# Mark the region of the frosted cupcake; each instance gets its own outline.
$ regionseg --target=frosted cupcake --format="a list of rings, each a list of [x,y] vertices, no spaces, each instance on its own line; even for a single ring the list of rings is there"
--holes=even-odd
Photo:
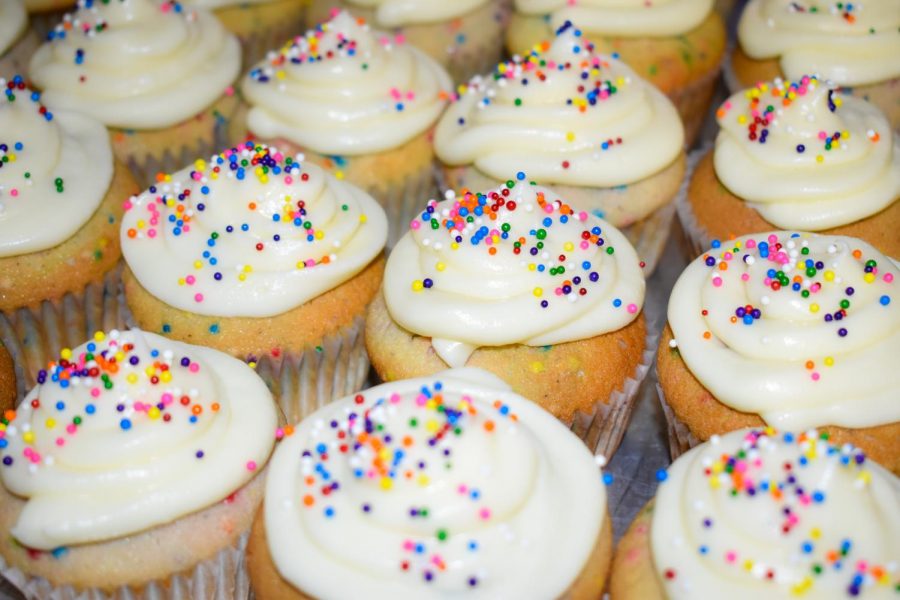
[[[363,18],[377,28],[389,32],[398,40],[402,39],[430,56],[447,69],[455,81],[460,82],[488,69],[499,61],[503,52],[503,32],[509,20],[511,0],[418,0],[414,2],[403,0],[311,0],[310,22],[317,23],[330,18],[337,10],[346,9]]]
[[[238,597],[248,592],[242,573],[242,545],[263,493],[262,471],[273,448],[277,423],[275,406],[265,384],[248,366],[215,350],[182,344],[149,333],[133,330],[98,335],[73,350],[64,349],[38,376],[39,383],[0,429],[0,564],[3,574],[30,598],[112,597],[190,599],[200,590],[217,597]]]
[[[28,27],[28,17],[24,6],[20,0],[8,0],[0,4],[0,75],[6,75],[24,72],[31,55],[40,44],[40,40],[37,34]]]
[[[482,193],[466,192],[442,202],[430,202],[389,256],[382,293],[370,308],[365,341],[375,370],[386,381],[434,374],[449,367],[473,366],[487,369],[512,385],[514,391],[540,405],[573,429],[591,448],[609,457],[618,445],[630,417],[635,391],[649,364],[646,326],[641,310],[646,286],[636,254],[620,232],[604,221],[565,203],[553,191],[526,183],[524,173],[517,174],[516,181]]]
[[[272,148],[249,142],[175,173],[128,202],[121,229],[126,267],[124,276],[126,301],[140,327],[182,341],[213,347],[254,364],[271,388],[289,421],[294,423],[326,402],[360,388],[369,368],[361,335],[365,310],[380,285],[384,263],[383,252],[387,231],[384,213],[371,197],[347,182],[340,182],[317,167]]]
[[[764,598],[783,599],[802,597],[822,599],[894,597],[900,581],[895,563],[900,551],[900,480],[851,445],[836,445],[814,430],[801,434],[779,433],[771,429],[743,429],[710,441],[677,460],[669,469],[651,503],[640,514],[620,542],[614,562],[610,590],[613,598],[627,600],[710,598]]]
[[[511,52],[523,55],[553,37],[553,32],[570,23],[575,25],[604,53],[615,54],[672,100],[684,122],[688,145],[693,143],[708,112],[726,47],[726,33],[722,20],[713,8],[713,0],[666,0],[651,2],[609,0],[514,0],[515,11],[507,34],[507,45]]]
[[[900,377],[895,358],[900,355],[900,307],[894,289],[900,273],[896,264],[863,241],[847,237],[779,232],[742,237],[715,247],[689,265],[675,285],[668,306],[668,323],[658,354],[658,376],[673,437],[673,454],[712,436],[739,428],[766,424],[794,431],[820,426],[837,443],[852,443],[894,472],[900,472],[900,405],[896,401]]]
[[[91,118],[68,110],[51,110],[43,105],[40,94],[26,88],[23,78],[17,76],[8,81],[0,77],[0,89],[5,96],[0,100],[0,336],[23,369],[19,390],[20,396],[34,383],[33,375],[59,350],[54,346],[78,344],[99,327],[111,328],[120,323],[118,300],[119,276],[116,267],[121,256],[118,229],[123,211],[122,200],[139,190],[127,168],[113,158],[106,128]]]
[[[128,0],[101,3],[90,0],[80,0],[78,9],[67,16],[48,36],[49,40],[32,57],[29,74],[35,85],[44,91],[46,101],[56,108],[79,111],[100,121],[110,128],[115,155],[131,167],[142,184],[149,185],[159,172],[170,172],[185,165],[196,156],[213,153],[225,144],[226,124],[238,105],[231,86],[240,72],[240,44],[210,12],[188,9],[174,1]]]
[[[601,53],[574,28],[566,25],[549,46],[497,66],[492,73],[472,80],[441,119],[435,134],[435,150],[444,164],[447,183],[451,188],[481,190],[498,185],[520,168],[541,185],[549,185],[578,210],[585,210],[621,228],[636,224],[627,234],[652,269],[667,237],[672,209],[666,206],[676,198],[685,170],[683,126],[670,100],[621,62]]]
[[[821,6],[814,2],[796,2],[789,0],[751,0],[742,13],[738,28],[738,44],[732,57],[729,81],[733,91],[779,77],[797,80],[809,73],[813,73],[842,87],[845,91],[877,105],[885,113],[893,129],[900,128],[900,62],[896,58],[900,53],[900,11],[895,0],[877,0],[843,3]]]
[[[267,599],[376,597],[443,598],[450,596],[481,598],[514,597],[593,599],[601,596],[609,563],[611,528],[601,476],[593,456],[549,414],[510,391],[507,385],[482,369],[457,369],[424,378],[384,384],[338,401],[301,423],[276,451],[267,480],[264,508],[256,520],[248,551],[248,567],[255,592]]]
[[[249,66],[263,58],[270,47],[272,40],[287,39],[304,30],[309,0],[186,0],[182,3],[187,7],[211,10],[227,29],[240,39],[243,51],[243,65]]]
[[[714,240],[777,229],[793,229],[859,237],[889,256],[900,256],[900,201],[900,139],[877,107],[857,98],[837,94],[834,87],[809,75],[795,82],[777,81],[761,84],[729,98],[716,112],[721,127],[714,151],[705,155],[696,166],[679,213],[698,254]]]
[[[445,107],[452,83],[442,67],[417,49],[371,29],[345,12],[331,20],[295,39],[254,68],[243,80],[242,89],[251,107],[245,122],[251,136],[303,154],[306,160],[317,164],[337,177],[352,182],[373,195],[385,208],[389,221],[391,246],[425,199],[435,195],[431,130]]]

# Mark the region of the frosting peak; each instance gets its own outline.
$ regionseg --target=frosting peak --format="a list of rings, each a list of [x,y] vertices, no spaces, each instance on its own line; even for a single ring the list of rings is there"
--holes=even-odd
[[[552,27],[559,27],[568,22],[574,23],[588,32],[629,37],[666,36],[684,34],[699,25],[712,12],[713,0],[656,0],[649,2],[642,0],[515,0],[516,10],[529,15],[549,15]]]
[[[499,65],[491,75],[473,79],[439,122],[435,135],[435,150],[441,160],[450,165],[472,165],[499,182],[520,167],[542,184],[609,187],[631,183],[655,174],[671,164],[682,150],[684,132],[677,111],[665,96],[618,60],[596,52],[593,45],[571,26],[565,26],[553,41],[527,55]]]
[[[768,221],[780,227],[816,231],[851,223],[877,213],[894,202],[900,195],[900,142],[884,115],[874,106],[863,100],[838,94],[835,87],[812,76],[805,76],[794,82],[776,80],[733,95],[716,112],[721,129],[717,138],[714,157],[716,173],[723,184],[737,196],[749,202]]]
[[[379,152],[399,147],[430,128],[444,109],[452,83],[446,71],[432,59],[398,39],[376,31],[342,11],[331,20],[289,42],[258,65],[244,78],[243,90],[252,107],[248,115],[248,125],[254,135],[269,139],[284,138],[307,149],[324,154],[356,155]]]
[[[514,181],[484,193],[464,191],[461,197],[440,202],[431,201],[391,253],[386,266],[384,288],[385,303],[394,320],[407,330],[432,338],[432,345],[448,366],[463,366],[476,347],[515,344],[539,346],[583,339],[622,328],[636,318],[643,304],[645,284],[637,256],[624,236],[605,221],[564,204],[551,190],[526,183],[523,172]]]
[[[41,102],[41,95],[27,88],[21,76],[15,76],[10,81],[0,78],[3,96],[0,100],[0,257],[19,255],[51,248],[71,237],[93,214],[105,196],[113,175],[113,159],[107,131],[99,122],[74,112],[48,110]]]
[[[42,550],[112,539],[137,533],[203,509],[223,499],[247,483],[266,462],[273,446],[277,421],[273,400],[263,381],[244,363],[214,350],[180,343],[138,330],[101,334],[74,350],[62,349],[59,359],[37,374],[38,386],[27,395],[16,411],[6,414],[0,424],[0,480],[13,493],[28,499],[11,534],[26,547]]]
[[[157,298],[183,310],[204,315],[262,317],[284,313],[333,288],[359,273],[382,251],[388,234],[385,213],[375,200],[351,184],[340,181],[299,157],[286,156],[273,147],[248,142],[204,161],[200,160],[127,202],[121,230],[123,251],[127,264],[143,287]]]
[[[311,597],[444,598],[449,596],[479,598],[558,597],[571,585],[589,557],[602,529],[606,499],[598,467],[580,440],[540,407],[511,392],[507,384],[479,369],[457,369],[431,377],[388,383],[334,402],[301,421],[293,435],[284,439],[273,457],[266,488],[265,511],[266,534],[275,566],[286,580]],[[541,578],[522,577],[522,573],[538,571]]]
[[[79,0],[78,9],[65,17],[62,23],[49,33],[48,40],[31,58],[30,75],[36,85],[45,91],[46,101],[54,107],[76,110],[89,115],[109,126],[134,129],[157,129],[169,127],[195,116],[219,98],[234,81],[240,70],[240,47],[238,42],[213,15],[203,10],[187,9],[173,0],[117,0],[110,2]]]

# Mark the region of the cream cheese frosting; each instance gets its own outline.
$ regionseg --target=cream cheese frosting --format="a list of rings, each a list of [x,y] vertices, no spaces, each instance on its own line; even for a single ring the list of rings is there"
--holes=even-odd
[[[271,557],[283,578],[310,597],[439,598],[462,596],[477,598],[559,598],[580,573],[598,540],[606,511],[606,497],[597,463],[578,438],[540,407],[513,393],[504,382],[479,369],[455,369],[431,377],[391,382],[328,405],[300,423],[294,434],[281,443],[273,457],[267,482],[264,515]],[[541,577],[524,577],[523,573],[540,573]]]
[[[430,57],[390,36],[375,31],[342,11],[331,20],[296,38],[257,66],[243,79],[243,91],[252,107],[248,115],[248,126],[255,136],[269,139],[284,138],[307,149],[324,154],[354,155],[374,153],[397,148],[432,127],[445,107],[452,83],[446,71]]]
[[[222,501],[249,481],[265,464],[274,445],[277,417],[270,391],[247,364],[212,349],[189,345],[137,330],[96,334],[92,340],[72,350],[62,349],[59,359],[37,374],[38,386],[29,393],[12,416],[8,414],[0,426],[0,479],[9,491],[27,500],[10,533],[25,547],[44,550],[114,539],[168,523]]]
[[[581,340],[619,329],[636,319],[644,301],[645,281],[635,251],[619,231],[598,217],[569,207],[549,189],[527,184],[521,171],[514,180],[486,193],[465,192],[461,197],[440,202],[430,201],[424,211],[411,224],[411,230],[398,242],[387,262],[383,289],[386,305],[394,321],[407,330],[431,338],[435,351],[451,367],[463,366],[476,347],[515,344],[538,346]]]
[[[743,12],[738,27],[738,38],[742,48],[749,57],[756,59],[778,58],[783,74],[790,79],[800,79],[804,74],[812,73],[843,86],[865,85],[885,81],[900,76],[900,34],[900,7],[897,0],[868,0],[864,2],[830,3],[813,0],[750,0]]]
[[[713,0],[658,0],[651,2],[643,0],[515,0],[515,10],[528,15],[548,15],[552,27],[557,28],[568,22],[574,23],[581,28],[592,33],[630,37],[673,36],[686,33],[700,24],[710,13],[713,7]]]
[[[375,10],[375,23],[381,27],[395,27],[427,23],[433,23],[461,17],[488,3],[489,0],[454,0],[450,2],[443,0],[346,0],[349,5]]]
[[[0,257],[16,256],[52,248],[68,239],[90,219],[107,193],[113,175],[113,158],[107,130],[99,123],[90,118],[74,112],[48,110],[41,102],[40,94],[27,88],[21,76],[14,76],[10,81],[0,78],[0,88],[5,96],[0,102]]]
[[[182,4],[191,7],[197,7],[211,10],[224,7],[272,3],[281,0],[183,0]]]
[[[0,4],[0,55],[6,52],[20,36],[26,27],[27,21],[27,14],[20,0],[6,0]]]
[[[717,115],[720,128],[714,154],[715,171],[720,181],[733,193],[745,201],[769,222],[781,228],[817,231],[851,223],[880,212],[900,197],[900,137],[895,136],[888,121],[878,108],[861,99],[839,95],[834,87],[810,75],[793,82],[776,80],[733,95],[720,108]]]
[[[900,308],[893,285],[900,275],[897,265],[864,241],[849,237],[778,232],[751,235],[719,244],[690,264],[677,281],[669,301],[668,318],[681,356],[692,373],[718,401],[738,411],[758,414],[771,426],[792,430],[828,425],[862,428],[900,421],[900,404],[897,400],[900,378],[895,359],[900,355]]]
[[[441,119],[435,133],[435,150],[440,159],[448,165],[473,165],[480,171],[500,181],[520,168],[542,184],[608,187],[629,184],[653,175],[671,164],[682,152],[684,133],[681,121],[671,101],[620,61],[595,52],[593,45],[571,26],[565,26],[550,46],[498,66],[493,74],[473,80]]]
[[[745,599],[806,597],[826,600],[852,597],[893,599],[900,581],[897,562],[900,555],[900,480],[850,445],[834,446],[814,430],[801,434],[779,433],[771,429],[743,429],[715,438],[683,455],[669,468],[667,477],[658,489],[650,532],[653,563],[669,599],[715,598]]]
[[[189,9],[174,1],[140,0],[117,0],[109,3],[79,0],[78,9],[67,16],[49,35],[49,39],[32,57],[29,74],[37,86],[44,90],[47,103],[55,107],[80,111],[112,127],[143,130],[167,128],[189,119],[214,103],[238,77],[241,59],[239,43],[212,14],[202,10]]]
[[[126,203],[121,231],[124,260],[146,291],[174,307],[194,313],[215,316],[267,317],[277,315],[299,306],[355,276],[383,251],[387,235],[387,221],[383,210],[372,197],[351,184],[338,180],[297,156],[286,156],[273,147],[249,142],[179,171]]]

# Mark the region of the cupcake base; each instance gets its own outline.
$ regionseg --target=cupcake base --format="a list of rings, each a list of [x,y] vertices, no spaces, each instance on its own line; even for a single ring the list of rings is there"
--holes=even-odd
[[[657,356],[657,371],[664,413],[667,419],[669,433],[675,437],[674,442],[670,437],[670,447],[673,452],[672,460],[676,458],[675,452],[681,453],[701,442],[707,441],[711,436],[747,427],[765,427],[766,423],[759,415],[737,411],[720,402],[696,379],[682,359],[677,348],[669,345],[674,336],[667,324],[662,335]],[[862,449],[871,458],[896,474],[900,474],[900,421],[889,424],[858,429],[852,429],[836,426],[816,427],[820,431],[828,434],[832,443],[839,445],[849,443]]]
[[[465,365],[483,368],[511,384],[515,392],[535,402],[562,421],[594,452],[610,457],[620,445],[634,408],[637,391],[653,360],[656,327],[647,327],[643,315],[621,330],[589,339],[543,347],[516,345],[477,348]],[[445,370],[447,366],[433,350],[430,339],[404,330],[392,318],[380,293],[370,308],[367,318],[366,343],[373,366],[383,381],[390,381],[425,376]]]
[[[6,350],[2,342],[0,342],[0,414],[15,407],[16,395],[16,378],[14,365],[12,358]]]
[[[666,596],[654,566],[652,555],[650,532],[655,501],[650,500],[639,512],[625,534],[620,540],[614,558],[609,589],[613,598],[625,600],[663,600]]]

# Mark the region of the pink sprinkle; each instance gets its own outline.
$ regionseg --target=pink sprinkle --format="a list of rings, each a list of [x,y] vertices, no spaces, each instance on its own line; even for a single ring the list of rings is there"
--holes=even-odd
[[[148,237],[151,238],[155,238],[156,236],[156,230],[154,229],[149,229],[147,233]]]
[[[290,176],[286,176],[285,179],[285,183],[289,185],[291,185],[293,182],[293,177]]]
[[[753,240],[751,239],[746,241],[746,246],[748,249],[752,249],[756,247],[756,242]]]
[[[72,434],[76,433],[77,429],[76,425],[69,423],[66,427],[66,432],[70,434]]]
[[[778,239],[776,235],[772,234],[770,235],[769,235],[767,239],[770,244],[774,244],[777,243]]]
[[[734,563],[736,560],[737,556],[735,552],[733,551],[730,551],[726,552],[725,557],[726,561],[730,563]]]
[[[129,198],[129,200],[124,201],[123,206],[124,210],[129,210],[134,207],[133,206],[133,205]]]
[[[636,313],[638,309],[637,305],[633,303],[632,303],[627,306],[627,311],[632,314]]]
[[[90,392],[91,396],[96,398],[100,396],[100,389],[96,387],[90,390]]]
[[[284,432],[282,428],[277,428],[275,433],[275,437],[277,440],[281,440],[284,436]]]
[[[164,405],[168,405],[172,403],[173,399],[173,397],[171,393],[164,393],[161,397],[161,399]]]
[[[396,404],[400,402],[401,401],[401,397],[398,393],[394,393],[390,396],[389,400],[391,404]]]
[[[185,279],[186,283],[189,285],[193,285],[195,282],[196,281],[194,276],[192,275],[188,275]]]
[[[405,540],[403,543],[403,549],[408,551],[412,551],[415,547],[414,543],[410,540]]]
[[[247,470],[251,471],[255,471],[257,467],[257,466],[256,462],[251,460],[247,462],[246,466]]]
[[[741,276],[741,280],[747,282],[750,278],[748,273],[743,273]]]
[[[722,284],[722,279],[717,276],[712,279],[712,284],[716,287],[720,287]]]
[[[582,241],[580,244],[580,248],[583,250],[584,250],[588,249],[589,245],[590,244],[586,241]]]
[[[817,372],[813,372],[811,375],[811,377],[813,381],[818,381],[820,378],[820,374]]]
[[[195,301],[199,303],[200,302],[202,302],[204,298],[203,295],[204,294],[198,293],[194,296]]]
[[[820,131],[818,134],[818,138],[821,140],[825,140],[827,136],[827,133],[824,131]]]
[[[885,273],[884,277],[883,275],[883,280],[888,283],[892,283],[892,282],[894,278],[892,273]]]
[[[19,191],[18,190],[17,188],[13,188],[10,192],[10,194],[14,197],[18,196]]]
[[[60,437],[55,440],[56,445],[58,446],[62,446],[65,444],[65,440],[64,439]]]
[[[199,371],[199,364],[195,362],[194,362],[189,366],[189,370],[191,373],[195,373]]]
[[[485,520],[489,519],[491,514],[489,509],[487,508],[483,508],[479,511],[479,515],[481,519]]]
[[[586,221],[588,218],[588,213],[587,213],[583,211],[578,213],[578,218],[581,221]]]
[[[457,489],[459,494],[466,494],[468,489],[466,485],[462,484],[460,485],[459,485]]]

